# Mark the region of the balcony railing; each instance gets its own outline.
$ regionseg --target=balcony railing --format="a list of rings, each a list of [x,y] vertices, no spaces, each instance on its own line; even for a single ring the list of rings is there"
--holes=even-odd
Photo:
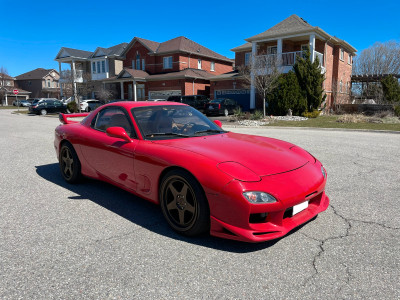
[[[277,64],[277,66],[290,67],[294,65],[299,57],[304,57],[305,53],[306,52],[300,51],[296,51],[294,52],[286,52],[281,54],[281,62],[277,61],[278,57],[278,54],[274,54],[262,55],[256,57],[257,61],[257,64],[261,66],[263,65],[267,66],[270,65]],[[323,58],[323,54],[316,51],[314,51],[314,61],[317,57],[318,58],[319,64],[322,69],[324,69]]]
[[[75,72],[74,72],[71,70],[62,70],[60,76],[60,83],[73,82],[82,83],[83,81],[83,77],[84,71],[82,70],[75,70]]]

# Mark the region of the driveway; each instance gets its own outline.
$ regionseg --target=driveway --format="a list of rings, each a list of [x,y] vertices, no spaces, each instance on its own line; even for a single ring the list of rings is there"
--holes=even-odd
[[[0,177],[0,299],[273,299],[400,299],[400,211],[399,207],[400,185],[400,134],[342,131],[263,128],[229,128],[233,131],[268,136],[289,141],[303,147],[322,161],[328,172],[327,192],[331,200],[331,206],[314,220],[297,229],[284,238],[269,243],[249,244],[219,239],[208,236],[189,238],[179,236],[169,229],[158,207],[110,185],[91,180],[79,185],[68,185],[61,179],[53,145],[54,128],[59,124],[58,118],[23,115],[13,115],[10,111],[0,110]]]

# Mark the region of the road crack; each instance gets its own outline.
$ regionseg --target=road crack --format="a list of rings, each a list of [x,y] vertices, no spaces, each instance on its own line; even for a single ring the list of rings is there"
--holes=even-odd
[[[380,223],[371,221],[367,221],[349,218],[345,217],[339,213],[331,203],[330,206],[334,214],[335,215],[344,221],[346,225],[346,229],[344,233],[337,236],[334,236],[323,239],[317,239],[304,233],[300,233],[304,236],[310,239],[318,242],[319,251],[314,257],[312,263],[314,271],[312,275],[304,280],[303,286],[304,286],[316,277],[320,273],[317,266],[317,262],[324,253],[326,251],[325,246],[327,242],[331,241],[345,238],[350,236],[350,232],[353,226],[351,222],[356,222],[375,226],[379,226],[386,229],[393,230],[399,230],[399,227],[394,227],[390,226]],[[350,271],[349,267],[344,264],[341,265],[345,268],[346,276],[344,279],[344,283],[341,285],[335,295],[338,296],[342,290],[345,285],[349,285],[351,278],[353,277]]]

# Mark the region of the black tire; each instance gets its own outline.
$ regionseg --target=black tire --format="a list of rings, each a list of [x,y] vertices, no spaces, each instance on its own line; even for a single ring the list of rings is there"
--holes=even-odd
[[[45,109],[41,109],[40,112],[41,115],[47,115],[47,110]]]
[[[160,203],[163,214],[166,220],[173,230],[185,236],[195,236],[209,231],[210,227],[210,212],[208,203],[201,186],[191,174],[183,170],[171,170],[162,179],[160,187]]]
[[[65,181],[69,183],[76,183],[80,181],[82,177],[81,172],[81,165],[78,157],[72,145],[68,143],[64,143],[61,148],[60,151],[59,164],[61,173]]]
[[[228,116],[229,114],[229,113],[228,109],[225,109],[224,112],[224,116]]]

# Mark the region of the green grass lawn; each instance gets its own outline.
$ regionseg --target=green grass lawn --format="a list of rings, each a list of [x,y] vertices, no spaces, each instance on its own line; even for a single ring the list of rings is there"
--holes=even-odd
[[[270,124],[266,125],[267,126],[295,127],[301,127],[324,128],[332,128],[355,129],[382,130],[400,131],[400,123],[395,124],[377,123],[343,123],[337,122],[338,116],[320,116],[316,118],[311,118],[307,120],[303,121],[276,121]]]

